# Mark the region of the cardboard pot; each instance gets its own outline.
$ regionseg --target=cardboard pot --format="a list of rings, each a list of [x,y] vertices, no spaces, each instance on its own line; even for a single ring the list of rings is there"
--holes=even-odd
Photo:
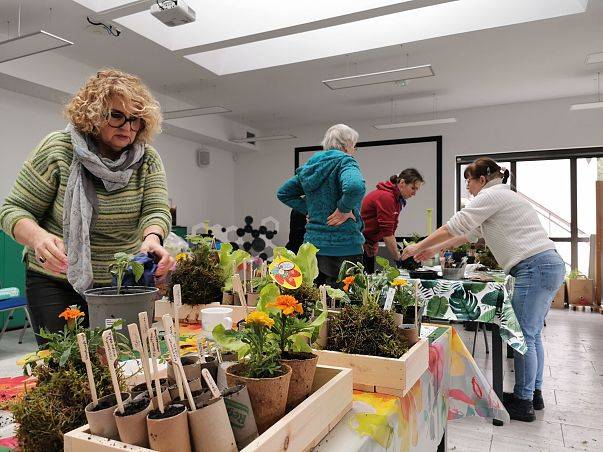
[[[141,397],[137,399],[133,399],[127,404],[125,404],[125,415],[121,415],[118,409],[115,409],[114,414],[115,420],[121,441],[125,443],[137,446],[146,447],[149,445],[146,418],[152,407],[151,401],[147,398]],[[141,410],[131,414],[128,413],[135,407]],[[137,404],[141,406],[136,407]]]
[[[222,299],[222,304],[225,305],[233,305],[234,303],[234,297],[232,292],[223,292]]]
[[[196,378],[188,381],[191,391],[197,391],[202,389],[202,384],[200,378]],[[178,401],[179,396],[179,392],[177,384],[174,384],[169,386],[169,392],[170,398],[174,401]]]
[[[237,452],[238,450],[233,431],[229,422],[228,414],[225,406],[224,399],[221,397],[209,400],[205,404],[194,411],[188,411],[188,419],[193,446],[195,451],[228,452]]]
[[[251,292],[247,294],[247,305],[250,306],[254,307],[258,305],[257,304],[259,299],[259,293],[253,292]]]
[[[99,406],[108,405],[104,408],[93,411],[93,403],[88,404],[85,408],[85,413],[90,429],[91,434],[110,439],[119,440],[119,434],[113,413],[117,405],[115,394],[111,394],[98,399]],[[130,400],[130,395],[127,393],[120,393],[124,404]]]
[[[215,357],[211,356],[205,356],[206,362],[204,363],[200,363],[200,373],[202,369],[207,369],[212,377],[214,381],[217,381],[218,375],[218,362]],[[201,385],[207,389],[207,385],[203,378],[201,378]]]
[[[306,353],[300,352],[298,353],[284,353],[281,358],[280,362],[289,366],[292,370],[287,399],[286,410],[289,411],[295,407],[305,399],[307,398],[311,391],[313,383],[316,367],[318,360],[318,356],[312,353]]]
[[[166,406],[172,401],[167,385],[161,385],[162,393],[162,398],[164,406]],[[148,398],[149,396],[148,391],[145,390],[144,392],[138,394],[138,395],[132,398],[135,400],[142,398]],[[158,409],[159,406],[157,400],[157,396],[154,396],[151,401],[152,409]]]
[[[403,324],[399,326],[399,328],[406,339],[409,346],[413,346],[415,344],[419,341],[419,330],[416,324]]]
[[[181,357],[181,361],[187,380],[201,379],[201,366],[200,359],[198,355],[189,355]],[[176,383],[173,365],[167,365],[167,375],[169,383]]]
[[[238,448],[242,449],[259,436],[257,427],[247,387],[243,385],[239,385],[225,389],[222,393],[228,414],[229,419],[235,438]]]
[[[229,387],[241,384],[246,385],[248,390],[259,433],[261,434],[279,420],[285,413],[288,392],[292,371],[288,365],[282,363],[285,373],[279,376],[271,378],[249,378],[238,375],[243,369],[242,364],[236,364],[226,370],[227,381]]]
[[[173,404],[166,408],[166,414],[172,416],[160,418],[153,418],[160,414],[158,410],[154,410],[148,413],[146,420],[147,424],[150,449],[161,452],[170,452],[174,451],[183,452],[191,452],[191,447],[187,413],[186,408],[182,405]]]

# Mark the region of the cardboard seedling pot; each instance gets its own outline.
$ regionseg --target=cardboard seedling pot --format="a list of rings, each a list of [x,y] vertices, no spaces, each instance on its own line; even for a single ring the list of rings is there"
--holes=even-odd
[[[200,359],[198,355],[189,355],[181,357],[181,360],[183,367],[187,380],[192,380],[196,379],[201,378],[201,366]],[[172,365],[167,365],[167,375],[169,383],[176,383],[175,377],[174,370]]]
[[[403,324],[398,327],[406,338],[409,348],[415,344],[419,341],[419,330],[416,324]]]
[[[125,404],[125,415],[121,415],[118,409],[115,409],[114,414],[115,420],[121,441],[125,443],[137,446],[146,447],[149,445],[146,418],[148,413],[152,410],[152,406],[151,401],[147,398],[141,397],[138,399],[131,399],[129,403]],[[128,413],[138,404],[139,411],[131,414]]]
[[[161,452],[171,452],[175,451],[182,452],[191,452],[191,446],[186,406],[173,404],[166,408],[166,414],[171,414],[171,416],[158,419],[152,418],[160,412],[157,410],[150,411],[146,417],[150,449]]]
[[[230,387],[240,384],[246,385],[248,390],[259,433],[262,433],[278,421],[285,413],[288,392],[292,371],[288,365],[282,364],[285,373],[279,376],[271,378],[250,378],[237,375],[243,368],[241,364],[236,364],[227,369],[226,373],[228,385]]]
[[[279,362],[287,365],[292,368],[292,373],[288,393],[286,409],[288,412],[295,407],[305,399],[307,398],[311,391],[315,372],[318,360],[318,356],[312,353],[303,353],[285,353]]]
[[[167,385],[161,385],[162,393],[162,397],[164,406],[166,406],[170,403],[172,399]],[[132,398],[135,400],[142,398],[148,398],[149,396],[148,391],[145,391]],[[152,409],[158,409],[159,407],[157,400],[157,396],[154,396],[151,401]]]
[[[191,391],[197,391],[202,389],[202,384],[200,378],[196,378],[188,381]],[[179,396],[179,392],[177,384],[172,384],[174,385],[169,386],[169,394],[172,400],[174,401],[178,401]]]
[[[206,404],[212,397],[211,392],[207,389],[201,389],[191,390],[191,391],[195,405],[197,408],[202,406]],[[178,398],[174,398],[173,402],[178,404],[182,404],[186,406],[187,410],[192,410],[190,405],[187,396],[183,402]]]
[[[257,427],[247,387],[243,385],[238,385],[231,388],[227,388],[222,392],[228,415],[238,448],[242,449],[259,436]]]
[[[85,408],[86,417],[90,428],[90,432],[94,435],[100,436],[105,438],[118,440],[120,439],[119,434],[113,413],[117,406],[115,394],[110,394],[98,399],[99,406],[108,405],[108,406],[93,411],[93,403],[88,404]],[[127,393],[121,393],[122,400],[125,405],[130,399],[130,395]]]
[[[194,411],[188,411],[188,419],[193,446],[195,451],[228,452],[238,452],[237,446],[224,401],[222,397],[209,400],[205,404]]]
[[[254,307],[258,305],[257,304],[259,299],[259,293],[253,292],[251,292],[247,294],[247,305],[250,306]]]
[[[222,300],[222,304],[225,305],[233,305],[234,303],[234,297],[232,292],[223,292]]]
[[[209,356],[205,356],[206,363],[200,363],[200,371],[203,369],[207,369],[212,377],[214,381],[217,381],[218,375],[218,362],[215,357]],[[203,387],[207,388],[207,384],[205,382],[203,378],[201,378],[201,383]]]

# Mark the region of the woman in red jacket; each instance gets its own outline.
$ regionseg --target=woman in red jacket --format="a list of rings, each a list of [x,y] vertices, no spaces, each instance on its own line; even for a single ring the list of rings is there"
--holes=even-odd
[[[422,175],[414,168],[404,169],[398,176],[392,175],[389,181],[378,183],[376,189],[367,194],[362,203],[361,214],[365,227],[363,232],[365,237],[364,252],[364,265],[367,272],[374,273],[375,259],[380,241],[384,242],[392,258],[397,262],[401,260],[401,255],[396,243],[395,232],[397,228],[399,214],[406,205],[407,200],[415,195],[424,183]]]

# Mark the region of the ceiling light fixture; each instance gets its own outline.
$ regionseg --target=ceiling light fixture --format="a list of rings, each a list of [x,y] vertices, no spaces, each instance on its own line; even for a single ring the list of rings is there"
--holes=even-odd
[[[435,75],[431,65],[420,65],[422,66],[407,67],[391,70],[339,78],[321,81],[323,84],[333,90],[372,85],[405,81],[411,79],[430,77]]]
[[[163,113],[163,119],[174,119],[190,117],[209,115],[213,114],[228,113],[233,111],[229,109],[221,106],[211,106],[207,107],[203,107],[187,109],[168,111]]]
[[[42,30],[36,32],[21,36],[21,2],[19,2],[18,17],[18,28],[17,37],[0,42],[0,63],[9,61],[37,54],[67,46],[73,45],[73,42]]]
[[[576,104],[570,106],[570,110],[573,111],[581,110],[598,109],[603,108],[603,103],[600,96],[600,72],[597,72],[597,79],[596,77],[597,85],[596,89],[597,93],[597,101],[593,102],[586,103]]]
[[[595,53],[587,55],[586,59],[585,64],[592,64],[603,63],[603,52],[599,52],[601,53]]]
[[[239,138],[230,140],[231,142],[236,143],[249,143],[254,142],[271,141],[288,140],[297,138],[296,136],[289,134],[284,135],[262,136],[249,137],[245,138]]]
[[[437,101],[435,93],[433,95],[433,119],[429,120],[425,120],[417,121],[394,123],[372,125],[376,130],[383,130],[400,128],[422,126],[436,125],[445,124],[456,123],[457,119],[453,117],[445,118],[437,118]],[[390,121],[393,121],[394,113],[394,104],[392,99],[392,104],[390,116]]]

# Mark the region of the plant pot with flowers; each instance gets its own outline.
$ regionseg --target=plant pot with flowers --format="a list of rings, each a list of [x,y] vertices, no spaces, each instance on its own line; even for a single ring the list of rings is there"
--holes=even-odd
[[[312,352],[309,344],[314,343],[318,337],[320,329],[327,317],[326,307],[322,305],[322,311],[316,308],[313,315],[318,314],[317,318],[304,318],[304,310],[301,302],[291,295],[281,295],[279,287],[272,282],[262,290],[258,310],[267,312],[274,321],[271,331],[277,341],[280,354],[280,362],[291,367],[292,373],[287,400],[287,411],[291,410],[305,399],[311,392],[318,356]],[[318,300],[314,306],[318,307],[320,302]]]
[[[105,407],[108,414],[108,423],[102,424],[100,433],[110,430],[109,435],[116,434],[115,423],[112,418],[115,407],[115,398],[110,374],[106,366],[101,337],[104,330],[118,328],[119,322],[110,328],[85,329],[82,324],[85,314],[74,305],[64,311],[58,316],[66,320],[66,324],[62,331],[52,332],[41,329],[39,335],[47,341],[38,352],[29,354],[22,362],[24,366],[24,372],[36,377],[37,381],[35,388],[28,389],[24,397],[17,399],[9,406],[18,427],[16,436],[23,451],[56,450],[63,450],[63,435],[68,432],[87,423],[87,413],[85,409],[90,402],[92,390],[87,375],[86,367],[82,361],[78,347],[77,334],[84,334],[90,351],[90,364],[99,407],[95,412]],[[122,354],[129,356],[134,356],[122,336],[119,346]],[[117,374],[120,386],[125,387],[121,372],[119,368]],[[108,399],[114,401],[106,406],[100,405]],[[118,332],[114,331],[115,336],[121,336]],[[125,393],[123,399],[128,400]]]
[[[262,433],[275,423],[284,415],[286,407],[288,390],[292,372],[290,367],[279,362],[280,352],[278,345],[270,329],[274,326],[274,321],[266,312],[254,311],[249,314],[241,331],[227,330],[220,324],[215,327],[212,333],[215,340],[224,347],[237,352],[239,356],[239,363],[228,368],[226,372],[228,387],[243,384],[247,386],[259,433]]]

